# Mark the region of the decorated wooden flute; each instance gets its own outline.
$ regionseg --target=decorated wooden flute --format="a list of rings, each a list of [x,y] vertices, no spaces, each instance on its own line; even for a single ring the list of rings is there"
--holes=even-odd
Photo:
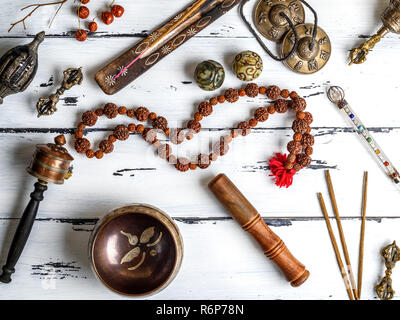
[[[208,0],[204,1],[197,1],[186,8],[165,24],[152,32],[149,36],[141,41],[96,73],[95,79],[100,87],[105,93],[110,95],[115,94],[148,70],[163,58],[231,9],[238,4],[241,0]],[[197,9],[196,5],[200,6],[192,15],[191,10]],[[188,17],[176,25],[180,20],[187,16]],[[162,37],[162,40],[157,40]]]

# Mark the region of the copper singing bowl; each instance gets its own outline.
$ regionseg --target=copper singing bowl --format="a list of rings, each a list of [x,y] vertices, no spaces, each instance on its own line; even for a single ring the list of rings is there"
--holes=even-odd
[[[183,255],[183,244],[181,235],[177,227],[170,217],[160,210],[152,206],[140,204],[135,204],[115,209],[98,222],[92,234],[89,245],[89,251],[92,268],[102,283],[115,292],[130,296],[142,296],[154,294],[165,288],[175,277],[179,271]]]

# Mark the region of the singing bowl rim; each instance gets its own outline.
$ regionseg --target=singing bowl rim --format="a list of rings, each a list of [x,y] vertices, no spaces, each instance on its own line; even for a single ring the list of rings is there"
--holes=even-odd
[[[160,292],[168,286],[176,277],[181,267],[183,258],[184,250],[183,238],[177,226],[170,216],[158,208],[148,204],[134,203],[133,204],[125,205],[118,207],[110,211],[97,222],[90,236],[88,246],[90,266],[93,272],[103,285],[115,293],[133,298],[137,297],[137,298],[150,296]],[[174,242],[176,251],[175,261],[174,262],[173,267],[168,277],[157,287],[145,293],[128,293],[119,291],[110,285],[101,277],[96,268],[96,265],[93,256],[93,252],[97,237],[101,230],[111,221],[115,218],[127,214],[145,214],[157,220],[164,225],[169,232]],[[140,208],[150,209],[151,210],[148,212],[139,211],[134,213],[134,210]]]

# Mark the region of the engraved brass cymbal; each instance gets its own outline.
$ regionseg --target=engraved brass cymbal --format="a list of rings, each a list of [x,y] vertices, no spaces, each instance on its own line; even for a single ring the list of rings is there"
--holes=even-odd
[[[283,61],[285,65],[293,71],[304,74],[311,74],[316,72],[323,68],[330,58],[331,48],[330,39],[323,29],[317,26],[316,40],[312,51],[309,47],[312,40],[312,36],[314,25],[312,24],[301,24],[296,26],[296,31],[298,35],[298,43],[297,48],[293,54],[285,61]],[[280,51],[281,56],[287,55],[293,47],[294,39],[294,35],[292,30],[290,30],[283,39]]]
[[[286,19],[280,15],[281,12],[285,13],[290,18],[294,25],[304,23],[305,15],[304,8],[300,1],[294,0],[260,0],[255,8],[253,17],[255,26],[260,33],[269,40],[276,42],[280,42],[290,27]]]

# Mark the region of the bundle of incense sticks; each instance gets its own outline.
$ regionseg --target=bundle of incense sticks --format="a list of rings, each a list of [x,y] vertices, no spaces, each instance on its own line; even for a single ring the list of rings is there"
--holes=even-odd
[[[242,0],[197,0],[165,24],[152,32],[148,37],[141,41],[96,73],[95,78],[98,84],[105,93],[110,95],[115,94],[148,70],[163,58],[176,49],[199,32],[237,5]]]

